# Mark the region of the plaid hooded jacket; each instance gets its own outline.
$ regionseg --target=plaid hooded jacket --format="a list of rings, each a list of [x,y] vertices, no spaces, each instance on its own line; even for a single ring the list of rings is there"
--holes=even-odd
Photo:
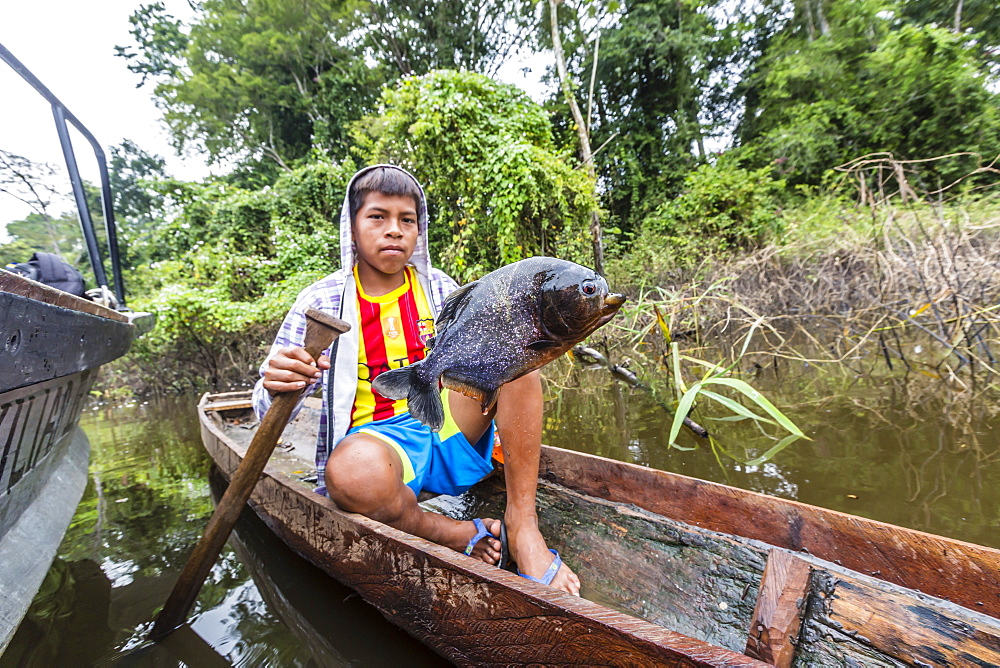
[[[302,291],[282,323],[269,354],[260,367],[261,378],[272,355],[285,346],[303,346],[306,322],[305,311],[311,307],[338,317],[351,324],[353,329],[339,337],[325,353],[331,358],[331,368],[323,373],[321,378],[303,393],[303,398],[312,394],[318,389],[323,389],[322,410],[317,440],[315,460],[321,485],[323,471],[330,452],[350,428],[350,413],[357,387],[357,368],[360,342],[357,312],[357,293],[353,270],[356,261],[352,230],[349,198],[346,193],[340,217],[340,244],[341,268]],[[443,272],[431,266],[428,247],[426,198],[421,187],[421,200],[417,206],[419,239],[409,263],[415,269],[434,316],[438,314],[446,297],[458,287],[457,283]],[[260,378],[253,389],[253,406],[259,419],[270,406],[271,399]],[[361,170],[353,177],[347,191],[362,174],[378,167],[390,167],[408,173],[398,167],[390,165],[375,165]]]

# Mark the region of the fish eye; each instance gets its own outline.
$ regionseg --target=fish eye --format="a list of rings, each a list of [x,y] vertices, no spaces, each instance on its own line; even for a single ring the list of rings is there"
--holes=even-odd
[[[581,291],[586,295],[594,295],[597,291],[597,287],[593,280],[587,280],[582,283],[581,287]]]

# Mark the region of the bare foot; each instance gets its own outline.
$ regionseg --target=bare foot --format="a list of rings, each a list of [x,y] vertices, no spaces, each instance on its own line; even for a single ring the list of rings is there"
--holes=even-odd
[[[483,519],[483,524],[493,536],[485,536],[476,543],[470,556],[491,565],[498,563],[500,555],[500,521],[496,519]],[[460,552],[464,553],[469,541],[477,534],[477,529],[472,521],[453,521],[454,523],[442,537],[440,544]]]
[[[549,550],[535,522],[516,523],[512,518],[508,518],[507,523],[508,540],[512,558],[516,561],[521,574],[526,574],[536,578],[541,578],[552,563],[554,556]],[[564,562],[548,586],[579,596],[581,586],[579,578]]]

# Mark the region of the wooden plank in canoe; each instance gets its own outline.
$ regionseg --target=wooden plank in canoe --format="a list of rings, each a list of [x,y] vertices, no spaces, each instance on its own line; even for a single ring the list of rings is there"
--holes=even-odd
[[[960,606],[892,586],[875,586],[876,580],[830,566],[813,571],[813,591],[800,642],[807,652],[797,660],[817,665],[827,665],[834,658],[819,644],[811,644],[811,640],[821,636],[842,644],[851,641],[860,648],[874,648],[882,657],[886,655],[909,665],[1000,666],[1000,623],[996,619],[969,611]]]
[[[786,550],[773,549],[769,553],[752,619],[745,654],[783,668],[791,665],[796,651],[803,612],[809,598],[811,569],[807,563]]]
[[[239,410],[252,408],[252,402],[246,398],[239,398],[235,399],[218,399],[204,405],[201,409],[208,411],[216,411]]]

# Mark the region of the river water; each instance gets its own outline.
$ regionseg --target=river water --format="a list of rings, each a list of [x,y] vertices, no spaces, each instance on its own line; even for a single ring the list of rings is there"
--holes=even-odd
[[[440,665],[441,659],[383,620],[376,611],[293,554],[248,513],[210,575],[186,628],[168,643],[152,646],[142,643],[153,611],[162,604],[211,513],[209,461],[200,444],[193,398],[115,407],[93,406],[81,421],[92,442],[90,482],[48,577],[0,665],[210,665],[283,666]],[[604,370],[589,371],[561,361],[547,369],[545,439],[547,443],[728,484],[990,546],[1000,547],[1000,440],[993,429],[999,407],[965,387],[960,393],[924,376],[859,377],[845,368],[823,369],[801,364],[762,367],[751,381],[812,439],[797,441],[761,464],[744,464],[771,448],[781,434],[763,432],[748,421],[714,421],[724,413],[704,401],[692,415],[714,434],[710,442],[682,431],[676,450],[668,445],[670,418],[659,397],[612,382]]]

